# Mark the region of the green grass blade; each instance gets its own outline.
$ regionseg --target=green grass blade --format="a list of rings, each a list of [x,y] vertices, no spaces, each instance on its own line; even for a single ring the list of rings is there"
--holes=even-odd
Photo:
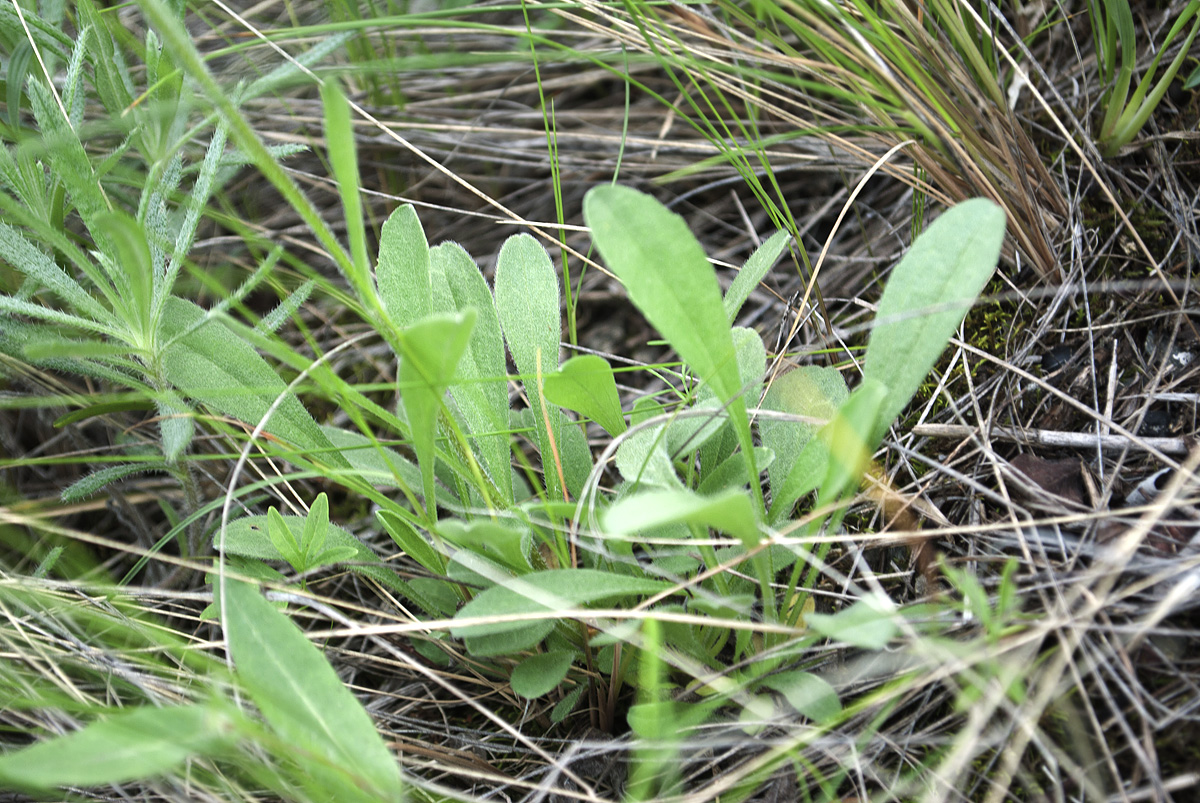
[[[342,201],[344,216],[350,247],[351,258],[360,283],[365,284],[369,275],[369,260],[367,251],[365,222],[360,193],[360,180],[358,168],[356,142],[349,107],[345,97],[333,80],[327,80],[320,88],[325,117],[325,133],[328,156]]]

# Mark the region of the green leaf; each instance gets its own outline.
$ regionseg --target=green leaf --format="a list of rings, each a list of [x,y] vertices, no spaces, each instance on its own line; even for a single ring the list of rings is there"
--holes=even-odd
[[[225,530],[224,549],[227,554],[263,560],[286,560],[285,556],[275,542],[275,538],[270,533],[270,518],[272,511],[285,526],[287,532],[279,535],[298,544],[305,525],[305,518],[293,515],[282,515],[272,507],[267,515],[246,516],[230,522]],[[331,523],[327,528],[326,547],[351,548],[357,561],[368,563],[378,563],[379,559],[371,549],[346,530]],[[214,547],[219,544],[219,538],[214,536]],[[316,564],[307,568],[317,568]]]
[[[998,205],[983,199],[971,199],[946,211],[920,236],[892,272],[881,299],[865,357],[864,378],[876,380],[888,389],[870,443],[874,447],[913,397],[996,268],[1005,231],[1005,214]]]
[[[1200,65],[1184,80],[1183,89],[1188,90],[1193,90],[1200,86]]]
[[[267,516],[267,532],[272,545],[283,559],[299,571],[308,568],[304,564],[303,555],[300,550],[297,537],[284,521],[281,514],[275,507],[270,507]],[[228,536],[227,533],[226,551],[229,551]]]
[[[734,398],[740,390],[733,341],[718,282],[702,247],[692,235],[683,219],[646,194],[622,186],[604,186],[591,189],[584,199],[584,215],[604,260],[625,286],[632,301],[702,379],[711,384],[723,402]]]
[[[305,518],[304,526],[299,545],[305,556],[317,556],[323,551],[329,525],[329,507],[327,493],[321,492],[311,506],[308,514]]]
[[[613,372],[608,362],[597,355],[582,355],[571,358],[563,364],[558,372],[547,374],[544,381],[544,391],[547,399],[557,405],[581,414],[595,421],[611,435],[616,436],[624,432],[626,427]]]
[[[116,331],[112,328],[117,322],[113,315],[105,309],[49,256],[26,239],[20,231],[4,223],[0,223],[0,260],[6,262],[16,270],[50,290],[71,309],[95,322],[105,324],[109,331]]]
[[[857,601],[849,607],[832,615],[814,613],[805,615],[805,621],[811,630],[834,640],[867,650],[879,650],[886,646],[897,633],[897,627],[891,615],[881,603],[871,598],[865,598]]]
[[[61,497],[64,502],[71,503],[80,501],[100,491],[107,485],[133,475],[153,471],[167,471],[167,466],[162,462],[143,462],[139,463],[112,465],[91,473],[76,481],[62,491]]]
[[[535,438],[542,460],[546,487],[551,498],[562,499],[563,493],[553,462],[553,452],[561,440],[561,418],[551,418],[549,434],[543,417],[542,392],[538,379],[558,370],[561,325],[558,278],[553,265],[543,247],[530,234],[518,234],[507,238],[497,258],[495,278],[495,304],[509,350],[517,368],[533,414]]]
[[[772,450],[777,457],[767,471],[772,494],[772,521],[777,511],[787,516],[801,494],[811,491],[823,480],[824,472],[814,459],[816,450],[802,460],[801,455],[823,425],[815,422],[785,421],[763,417],[759,419],[759,430],[763,445]],[[802,366],[776,378],[761,405],[766,409],[830,422],[849,395],[842,373],[833,368],[817,366]]]
[[[598,248],[608,266],[624,284],[633,303],[727,406],[748,466],[747,477],[757,476],[753,462],[753,444],[743,398],[733,337],[714,270],[682,218],[648,195],[622,186],[603,186],[590,189],[584,199],[584,216]],[[754,496],[761,502],[761,487],[752,482]]]
[[[879,411],[886,396],[886,389],[874,380],[865,379],[838,411],[837,415],[820,433],[821,441],[827,445],[829,459],[817,502],[819,507],[856,492],[872,456],[873,445],[867,441],[873,422],[878,421]]]
[[[398,376],[401,398],[412,433],[413,449],[416,454],[422,477],[422,485],[429,517],[434,518],[435,483],[434,478],[438,415],[444,404],[443,398],[469,341],[476,315],[472,308],[455,315],[433,315],[411,326],[401,334],[409,357],[401,361]]]
[[[115,250],[114,260],[119,269],[120,291],[126,301],[131,319],[124,322],[139,339],[138,346],[146,347],[151,328],[151,312],[154,287],[154,274],[150,251],[145,233],[133,218],[121,211],[102,212],[96,216],[96,223],[111,241]]]
[[[785,230],[776,232],[756,249],[740,270],[724,296],[724,307],[730,324],[734,321],[742,306],[754,289],[764,278],[787,247],[791,239],[790,233]]]
[[[491,291],[474,261],[467,252],[455,243],[444,243],[430,249],[430,265],[436,311],[445,312],[474,309],[477,315],[475,325],[458,370],[459,381],[451,385],[450,392],[468,424],[482,458],[484,467],[508,504],[513,502],[511,458],[508,430],[510,408],[503,338]]]
[[[0,787],[20,787],[46,789],[57,786],[85,787],[121,783],[166,774],[193,757],[217,754],[231,747],[238,739],[232,720],[219,702],[156,708],[147,706],[124,711],[91,724],[76,732],[0,756]]]
[[[348,467],[346,460],[337,452],[308,412],[275,372],[244,338],[238,336],[220,321],[207,319],[201,308],[183,299],[172,297],[167,299],[160,324],[160,340],[171,343],[163,352],[163,366],[169,381],[183,393],[222,413],[252,425],[258,425],[281,394],[283,399],[267,422],[266,431],[301,448],[321,451],[314,458],[334,467]]]
[[[472,653],[479,656],[499,655],[522,651],[537,644],[553,629],[555,618],[519,621],[505,618],[513,615],[562,611],[632,595],[652,594],[669,587],[668,583],[636,577],[589,569],[557,569],[510,578],[501,584],[486,589],[461,608],[455,617],[458,621],[480,617],[495,618],[493,622],[451,627],[452,636],[465,639]]]
[[[360,277],[355,286],[365,286],[365,277],[369,276],[369,265],[366,241],[365,218],[362,209],[356,143],[349,106],[334,77],[329,77],[322,82],[320,91],[325,117],[325,132],[328,156],[338,187],[343,206],[343,219],[346,225],[353,265]]]
[[[403,329],[428,317],[434,311],[430,269],[430,257],[428,243],[414,208],[408,203],[397,208],[382,226],[376,273],[379,291],[385,309],[395,324]]]
[[[566,677],[576,655],[574,651],[560,650],[532,656],[515,667],[510,678],[510,684],[514,692],[520,696],[531,699],[541,697],[556,688]]]
[[[394,512],[378,510],[376,516],[392,540],[410,557],[432,573],[441,575],[445,572],[446,558],[431,546],[410,523]]]
[[[768,676],[762,681],[762,685],[781,693],[790,705],[798,712],[818,724],[830,722],[840,715],[842,707],[836,692],[830,684],[822,678],[811,673],[797,670],[791,670]]]
[[[748,546],[754,546],[761,538],[751,498],[741,489],[734,489],[711,497],[703,497],[687,490],[658,490],[641,492],[624,498],[614,504],[605,514],[603,519],[605,531],[620,535],[626,535],[677,523],[694,524],[715,529],[736,536]]]
[[[626,482],[647,486],[656,486],[666,488],[682,488],[682,484],[676,472],[668,451],[665,425],[657,425],[638,431],[629,436],[618,446],[615,458],[617,469]]]
[[[175,463],[184,455],[194,436],[194,421],[192,412],[175,393],[167,391],[160,395],[156,402],[163,452],[169,463]]]
[[[230,652],[236,665],[237,676],[273,730],[288,742],[326,758],[328,766],[309,762],[304,766],[321,776],[331,769],[349,776],[346,781],[383,799],[398,799],[401,793],[401,778],[396,762],[376,730],[371,718],[343,683],[323,655],[288,617],[275,609],[254,586],[224,578],[227,609],[223,613]]]
[[[457,547],[494,560],[519,573],[527,573],[532,568],[527,558],[523,544],[528,535],[528,529],[515,527],[500,521],[482,520],[468,523],[457,520],[448,520],[441,523],[438,532],[444,539]]]
[[[559,724],[569,716],[574,710],[587,687],[586,683],[577,685],[558,702],[551,711],[550,717],[552,724]]]

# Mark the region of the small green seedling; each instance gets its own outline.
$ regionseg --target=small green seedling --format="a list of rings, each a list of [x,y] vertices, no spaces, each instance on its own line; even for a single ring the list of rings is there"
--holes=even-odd
[[[304,521],[303,530],[298,540],[293,530],[284,520],[280,512],[273,505],[268,512],[268,537],[280,554],[297,572],[302,574],[318,568],[352,559],[356,554],[356,549],[346,546],[325,547],[329,527],[328,500],[326,493],[321,493],[314,502]]]

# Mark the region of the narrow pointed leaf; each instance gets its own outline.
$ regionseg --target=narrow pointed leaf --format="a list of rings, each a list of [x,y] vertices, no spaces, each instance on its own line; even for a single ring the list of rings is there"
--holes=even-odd
[[[178,768],[191,757],[217,754],[229,748],[237,739],[231,718],[217,706],[197,704],[157,708],[148,706],[122,712],[91,724],[74,733],[0,756],[0,788],[17,786],[45,789],[57,786],[94,786],[120,783],[162,775]]]
[[[348,690],[324,656],[286,615],[277,610],[251,585],[226,579],[224,591],[228,608],[223,613],[230,652],[236,664],[237,676],[273,730],[287,741],[319,754],[352,778],[356,786],[371,790],[382,799],[398,799],[401,783],[398,767],[364,708]]]
[[[731,284],[724,297],[724,305],[730,324],[734,321],[742,306],[756,287],[763,279],[786,249],[791,238],[789,232],[782,230],[777,232],[760,245],[748,259]]]

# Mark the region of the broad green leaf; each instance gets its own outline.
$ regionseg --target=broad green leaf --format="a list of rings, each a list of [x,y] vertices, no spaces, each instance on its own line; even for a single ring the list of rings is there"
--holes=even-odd
[[[320,92],[324,111],[327,152],[338,187],[343,206],[343,219],[346,225],[353,265],[360,277],[355,286],[366,286],[365,279],[369,274],[369,266],[366,242],[365,217],[362,210],[356,143],[349,106],[335,79],[331,77],[322,82]]]
[[[996,268],[1005,231],[1005,214],[998,205],[983,199],[972,199],[959,204],[942,214],[917,240],[891,273],[881,299],[865,357],[864,378],[878,381],[888,390],[869,442],[873,449],[918,390]]]
[[[687,490],[656,490],[637,493],[626,497],[615,503],[604,515],[604,529],[615,534],[624,535],[640,532],[657,527],[679,523],[694,524],[715,529],[736,536],[750,547],[761,539],[751,498],[741,489],[735,489],[712,497],[703,497]]]
[[[558,406],[574,411],[595,421],[610,435],[617,436],[624,432],[626,427],[612,368],[605,359],[596,355],[581,355],[570,359],[562,365],[559,371],[545,376],[544,392],[547,399]]]
[[[546,251],[530,234],[518,234],[508,238],[502,246],[497,259],[495,278],[495,304],[506,342],[518,371],[532,411],[536,443],[543,462],[544,480],[550,498],[561,499],[563,494],[553,462],[553,452],[561,438],[561,418],[551,417],[549,432],[543,412],[543,397],[540,379],[558,370],[561,324],[558,277]]]
[[[713,397],[698,402],[686,411],[686,415],[678,415],[667,424],[666,435],[668,455],[678,459],[686,452],[694,452],[705,446],[709,440],[721,432],[727,423],[723,405]]]
[[[793,670],[770,675],[762,680],[762,685],[781,693],[790,705],[798,712],[818,724],[824,724],[833,720],[841,713],[842,707],[836,692],[830,684],[822,678],[814,674],[797,670]]]
[[[857,601],[849,607],[832,615],[811,613],[805,615],[805,620],[811,630],[834,640],[867,650],[879,650],[886,646],[898,631],[891,614],[878,602],[869,597]]]
[[[76,732],[0,756],[0,787],[19,787],[47,789],[57,786],[85,787],[121,783],[170,773],[192,757],[217,754],[230,748],[238,738],[232,719],[219,704],[193,704],[158,708],[147,706],[121,712],[91,724]]]
[[[495,618],[495,622],[451,627],[452,636],[465,639],[472,653],[480,656],[495,655],[521,651],[537,644],[553,629],[555,619],[516,621],[505,618],[517,614],[543,613],[569,610],[604,601],[612,601],[626,596],[652,594],[669,587],[668,583],[589,569],[557,569],[506,579],[503,584],[486,589],[460,609],[455,619],[462,620],[486,617]]]
[[[514,692],[520,696],[531,699],[541,697],[559,686],[569,671],[577,653],[567,650],[559,650],[532,656],[515,667],[510,678],[510,684]]]
[[[782,230],[774,234],[758,247],[748,259],[731,284],[724,297],[724,307],[730,324],[734,321],[741,308],[753,290],[763,279],[786,249],[791,238],[789,232]]]
[[[510,407],[503,338],[491,291],[474,261],[466,251],[455,243],[444,243],[430,249],[430,265],[436,311],[445,312],[474,309],[477,315],[475,326],[458,370],[458,380],[450,388],[451,394],[467,422],[486,470],[508,505],[513,501],[511,459],[508,429]]]
[[[697,490],[703,496],[713,495],[734,488],[745,488],[746,479],[744,462],[739,455],[731,455],[714,468],[705,470]],[[768,470],[775,462],[774,452],[769,448],[755,447],[755,465]]]
[[[252,585],[224,579],[227,608],[223,614],[230,652],[236,665],[237,676],[273,730],[294,746],[319,754],[357,786],[383,799],[398,799],[401,793],[401,778],[395,758],[389,752],[366,711],[345,686],[324,656],[288,617],[274,608]],[[310,771],[327,770],[310,762]]]
[[[752,480],[759,474],[753,463],[753,442],[739,375],[734,342],[715,272],[684,220],[650,196],[622,186],[603,186],[590,189],[584,200],[584,216],[595,243],[608,266],[624,284],[633,303],[666,338],[687,364],[710,386],[727,408],[747,465],[747,478]],[[763,493],[758,483],[751,481],[752,493],[761,507]]]
[[[625,481],[634,484],[667,488],[682,488],[682,484],[676,472],[668,450],[665,425],[657,425],[635,432],[624,439],[616,450],[615,461],[618,470]]]
[[[439,414],[444,404],[443,398],[469,341],[476,315],[472,308],[455,315],[433,315],[409,327],[401,335],[406,345],[408,358],[401,360],[398,375],[401,398],[412,433],[413,449],[418,459],[428,516],[433,519],[435,508],[435,448]]]
[[[774,451],[776,459],[767,472],[772,492],[772,511],[781,511],[786,515],[800,496],[816,487],[823,478],[823,472],[816,476],[799,476],[805,472],[814,471],[813,455],[801,461],[801,455],[823,424],[815,422],[785,421],[763,417],[759,421],[759,430],[763,445]],[[849,394],[840,372],[833,368],[818,366],[801,366],[780,376],[772,383],[762,404],[765,409],[831,422]]]
[[[514,526],[504,522],[484,519],[469,523],[458,520],[448,520],[441,523],[438,532],[447,541],[459,548],[496,560],[505,566],[519,573],[526,573],[532,568],[527,558],[523,544],[528,535],[528,529]]]
[[[433,312],[433,300],[429,266],[430,260],[428,244],[414,208],[408,203],[397,208],[382,226],[376,274],[380,296],[386,311],[397,326],[404,328],[424,319]]]
[[[166,301],[160,325],[159,339],[170,344],[163,353],[163,366],[168,380],[183,393],[220,412],[254,426],[262,420],[280,395],[284,397],[267,422],[266,431],[302,449],[321,450],[313,458],[334,467],[348,467],[348,463],[337,452],[308,412],[264,359],[243,339],[218,320],[204,321],[205,313],[201,308],[180,298],[172,297]]]
[[[623,186],[604,186],[591,189],[584,199],[584,215],[596,245],[607,264],[625,286],[630,298],[655,328],[664,335],[686,363],[728,403],[740,392],[733,339],[715,273],[703,250],[682,218],[650,196]]]

